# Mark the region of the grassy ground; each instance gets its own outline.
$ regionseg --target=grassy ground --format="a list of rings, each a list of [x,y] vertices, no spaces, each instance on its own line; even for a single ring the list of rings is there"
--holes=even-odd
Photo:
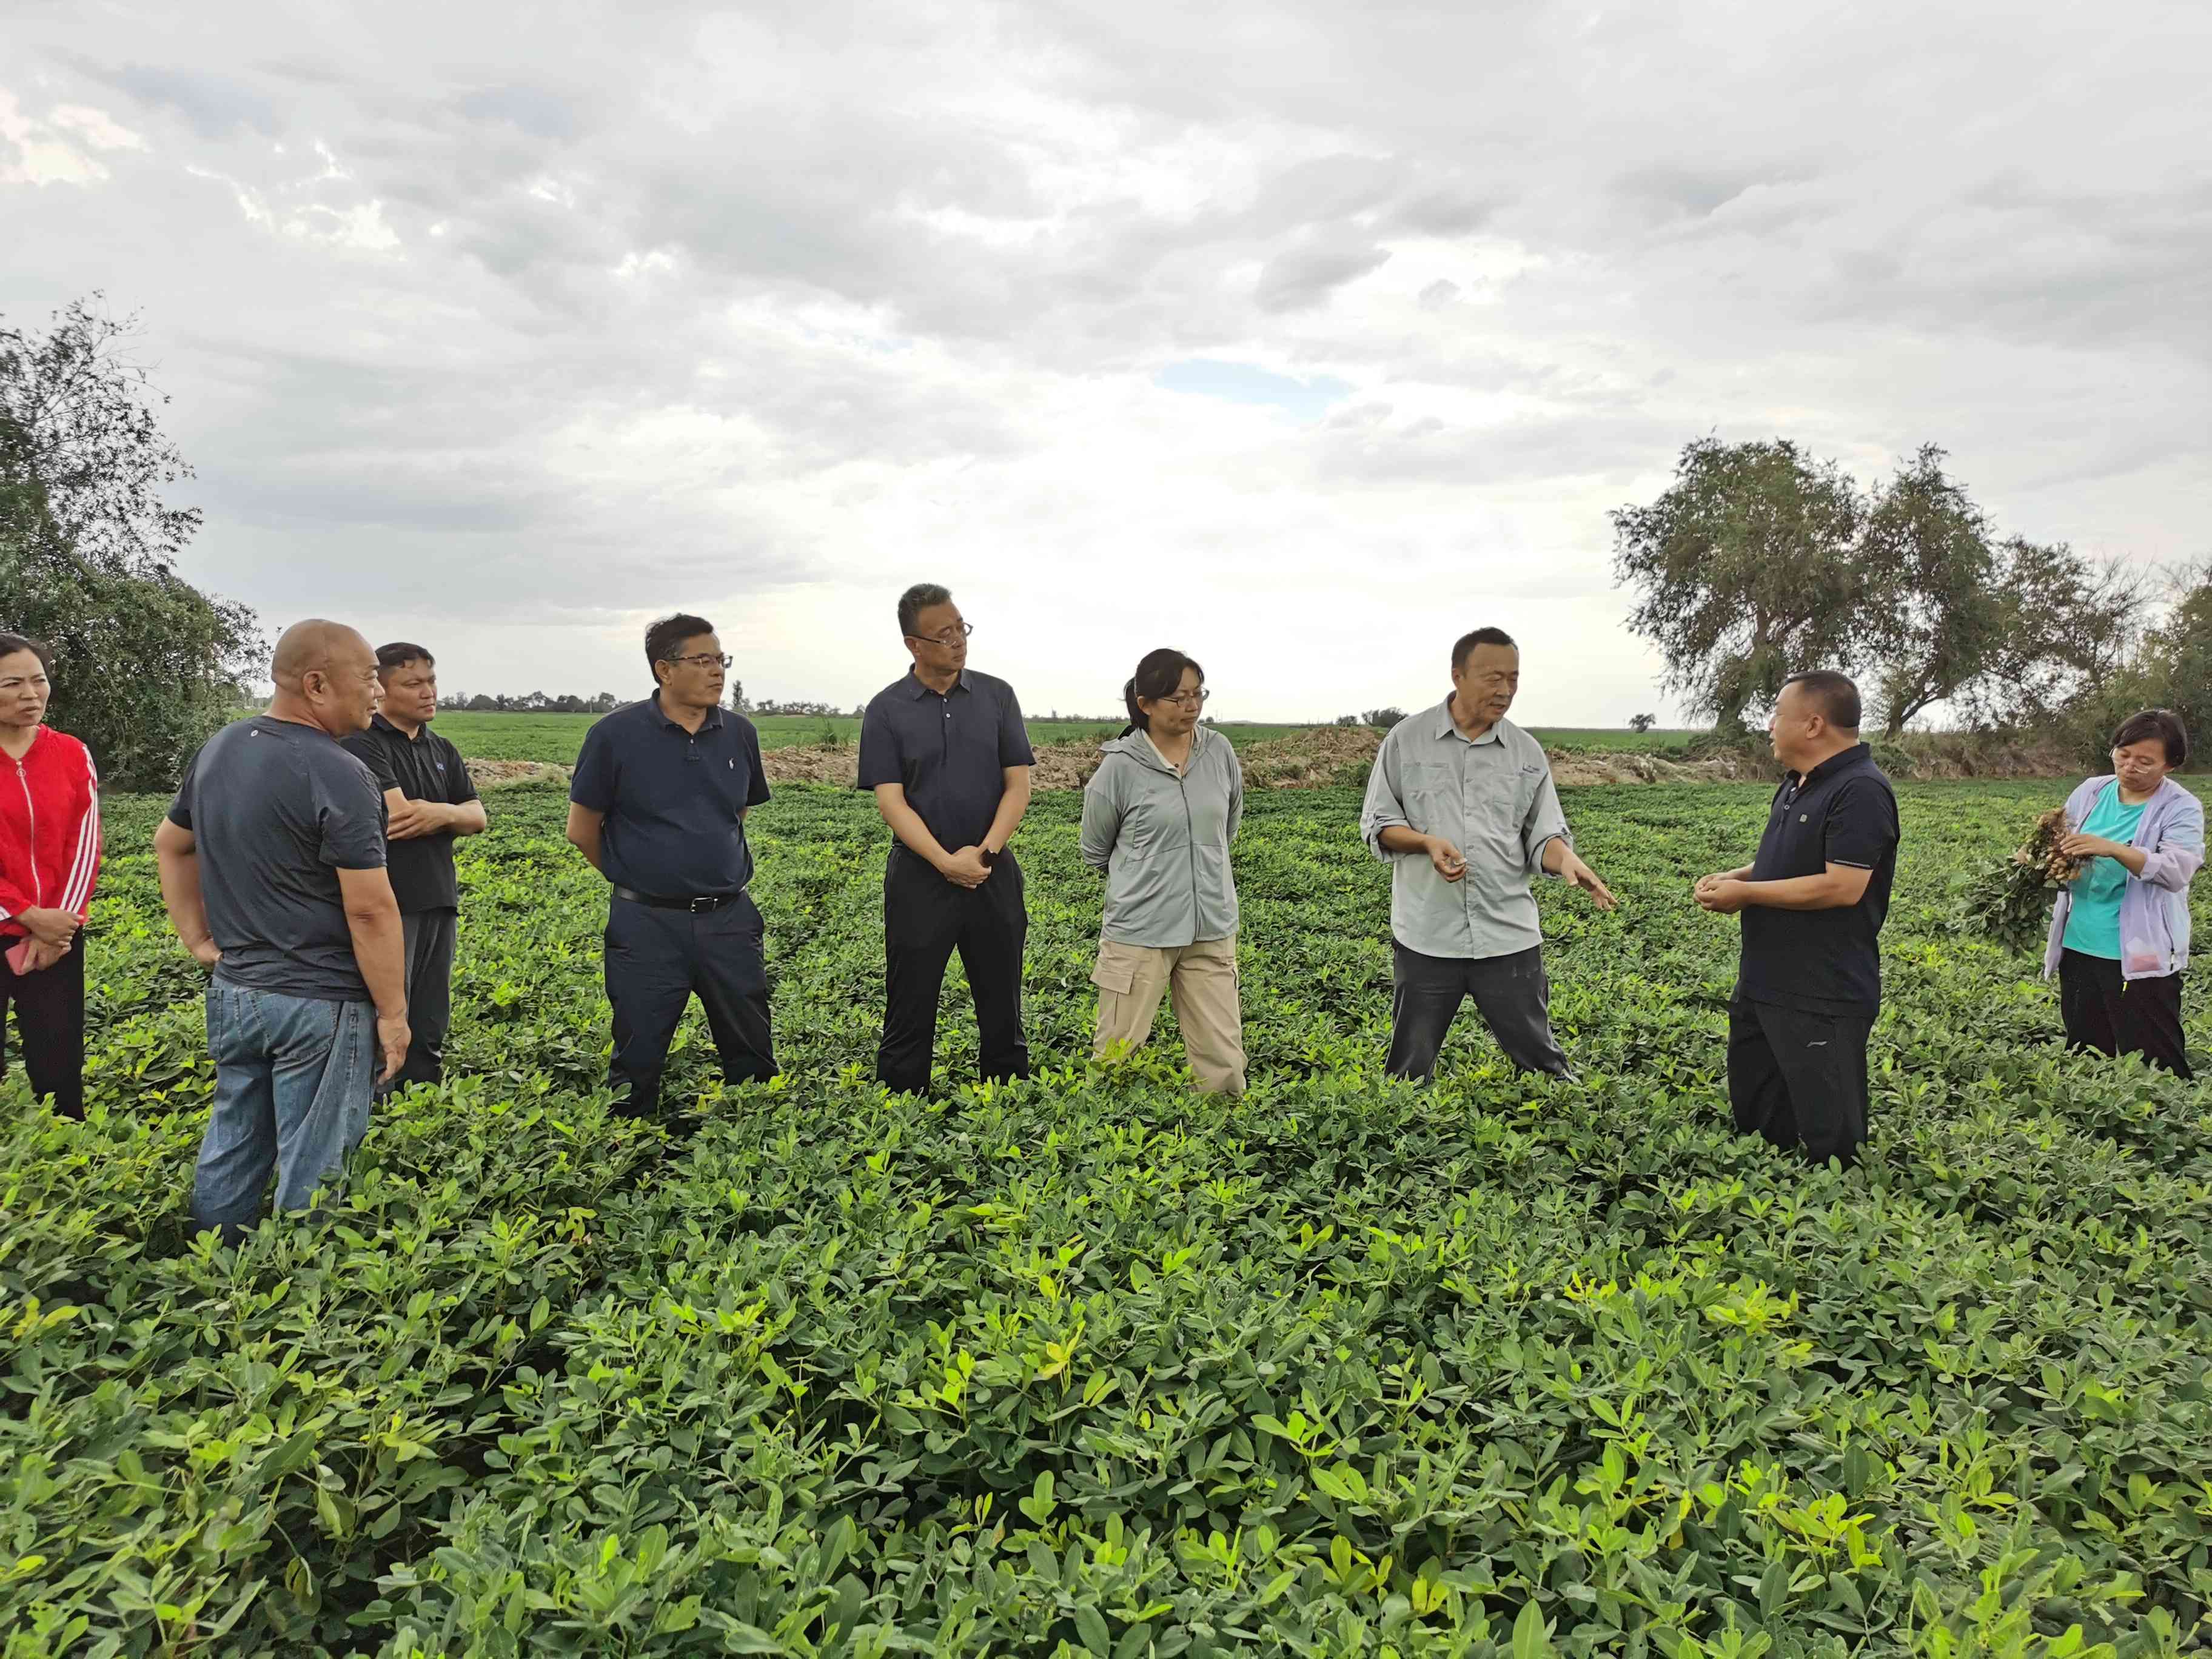
[[[1908,784],[1864,1166],[1815,1171],[1732,1128],[1723,1073],[1737,925],[1693,906],[1692,878],[1748,857],[1768,808],[1759,785],[1578,789],[1568,807],[1583,849],[1625,901],[1608,916],[1553,883],[1540,890],[1553,1015],[1576,1079],[1516,1078],[1468,1009],[1427,1090],[1382,1075],[1391,1006],[1390,872],[1358,843],[1352,790],[1255,793],[1237,848],[1240,990],[1253,1089],[1233,1105],[1187,1097],[1172,1015],[1127,1065],[1090,1060],[1101,885],[1078,853],[1079,799],[1040,798],[1002,874],[1026,884],[1028,1081],[983,1086],[959,965],[944,986],[941,1098],[889,1097],[869,1082],[883,1002],[883,825],[853,791],[794,785],[751,819],[781,1077],[726,1087],[696,1010],[671,1055],[668,1127],[609,1114],[603,882],[562,840],[563,791],[529,785],[491,796],[491,830],[459,849],[462,919],[447,1080],[378,1106],[327,1224],[270,1224],[234,1252],[190,1242],[184,1206],[210,1090],[199,973],[167,934],[149,840],[161,800],[118,797],[88,946],[89,1122],[62,1124],[29,1103],[19,1066],[0,1085],[0,1627],[8,1655],[669,1656],[1463,1656],[1465,1659],[2159,1659],[2203,1650],[2212,1513],[2212,1088],[2064,1052],[2036,963],[1956,930],[1955,886],[2008,849],[2049,786]],[[2185,1000],[2195,1047],[2212,1037],[2203,974]]]
[[[469,757],[572,763],[580,746],[584,733],[599,717],[592,715],[451,712],[440,715],[436,727]],[[1613,751],[1629,750],[1664,754],[1686,744],[1696,733],[1677,731],[1637,733],[1623,729],[1538,727],[1530,729],[1548,745]],[[860,722],[853,717],[757,716],[763,749],[816,743],[830,734],[847,742],[856,738]],[[1100,740],[1115,734],[1120,726],[1097,721],[1031,720],[1028,724],[1032,744]],[[1296,723],[1225,723],[1218,727],[1237,748],[1307,728]]]

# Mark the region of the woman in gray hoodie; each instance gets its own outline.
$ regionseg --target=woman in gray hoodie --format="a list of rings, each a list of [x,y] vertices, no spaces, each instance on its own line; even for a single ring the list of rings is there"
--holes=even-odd
[[[1085,789],[1080,847],[1086,862],[1107,876],[1102,940],[1093,977],[1101,994],[1094,1052],[1099,1059],[1123,1056],[1146,1041],[1164,991],[1170,995],[1196,1088],[1207,1093],[1241,1094],[1246,1084],[1235,953],[1238,909],[1230,859],[1243,805],[1241,767],[1227,738],[1198,723],[1206,694],[1200,665],[1181,652],[1164,647],[1145,655],[1124,691],[1131,724],[1103,749],[1103,760]]]

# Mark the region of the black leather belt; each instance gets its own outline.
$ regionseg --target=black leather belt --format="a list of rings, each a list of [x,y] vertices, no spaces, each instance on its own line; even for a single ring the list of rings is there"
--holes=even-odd
[[[652,908],[699,913],[713,912],[738,902],[744,896],[743,889],[734,894],[717,896],[702,896],[688,898],[647,895],[617,885],[611,889],[615,898],[641,904]]]

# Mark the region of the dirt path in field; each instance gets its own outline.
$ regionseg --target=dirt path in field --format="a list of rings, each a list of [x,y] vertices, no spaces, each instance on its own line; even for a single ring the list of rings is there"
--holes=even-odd
[[[1380,733],[1372,729],[1324,726],[1249,745],[1240,751],[1247,789],[1299,789],[1361,784],[1379,744]],[[1578,751],[1554,749],[1548,751],[1553,779],[1560,786],[1709,783],[1770,780],[1772,768],[1748,756],[1731,755],[1684,761],[1633,752]],[[807,782],[850,787],[857,783],[857,744],[848,740],[771,749],[763,754],[764,769],[771,783]],[[2067,771],[2063,759],[2035,750],[1977,759],[1963,752],[1916,755],[1908,775],[1917,778],[2056,776]],[[1032,787],[1040,790],[1080,790],[1097,768],[1100,752],[1091,743],[1067,743],[1036,745]],[[566,782],[568,769],[539,763],[469,759],[467,764],[480,789],[552,778]]]
[[[1360,782],[1380,743],[1380,734],[1370,728],[1318,727],[1249,745],[1240,753],[1248,789],[1318,788]],[[1728,781],[1761,775],[1755,768],[1723,759],[1683,763],[1642,755],[1596,755],[1554,750],[1551,757],[1554,778],[1560,785]],[[845,743],[784,747],[766,751],[763,759],[770,782],[805,781],[852,787],[857,780],[857,746]],[[1038,791],[1080,789],[1097,769],[1100,753],[1089,744],[1038,744],[1031,783]]]

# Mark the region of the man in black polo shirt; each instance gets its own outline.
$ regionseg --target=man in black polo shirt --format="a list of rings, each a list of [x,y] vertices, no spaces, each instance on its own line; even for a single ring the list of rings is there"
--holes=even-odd
[[[402,915],[411,1039],[406,1061],[396,1077],[378,1086],[378,1097],[409,1083],[437,1084],[442,1078],[442,1050],[450,1024],[450,982],[457,936],[458,895],[453,848],[455,837],[481,834],[489,827],[484,809],[456,748],[428,728],[437,712],[435,661],[424,647],[394,641],[377,651],[380,705],[368,730],[342,738],[343,745],[368,766],[387,805],[387,872]]]
[[[1858,737],[1862,703],[1855,684],[1841,673],[1812,671],[1785,680],[1770,725],[1774,755],[1786,767],[1753,865],[1700,879],[1695,897],[1708,912],[1742,914],[1741,970],[1730,1012],[1729,1066],[1731,1102],[1738,1132],[1757,1131],[1778,1146],[1802,1146],[1813,1162],[1853,1164],[1868,1133],[1867,1040],[1880,1003],[1879,933],[1888,908],[1899,839],[1899,811],[1890,783]]]
[[[710,622],[680,613],[653,623],[646,633],[646,654],[659,686],[653,696],[605,716],[588,731],[573,776],[567,836],[609,880],[613,889],[605,939],[605,978],[615,1028],[609,1080],[629,1115],[657,1115],[668,1047],[691,994],[702,1002],[726,1081],[765,1080],[775,1075],[764,957],[764,920],[745,890],[754,870],[742,823],[748,810],[769,799],[757,731],[749,720],[720,707],[728,663]]]
[[[886,1010],[876,1075],[892,1091],[926,1093],[928,1087],[943,973],[954,949],[960,954],[977,1014],[980,1073],[986,1080],[1029,1075],[1019,1000],[1026,921],[1020,868],[1006,847],[1030,804],[1031,752],[1018,700],[1008,684],[966,667],[969,628],[943,586],[923,583],[908,589],[898,603],[899,625],[915,665],[866,705],[860,741],[858,786],[873,790],[879,811],[895,836],[885,873]]]

